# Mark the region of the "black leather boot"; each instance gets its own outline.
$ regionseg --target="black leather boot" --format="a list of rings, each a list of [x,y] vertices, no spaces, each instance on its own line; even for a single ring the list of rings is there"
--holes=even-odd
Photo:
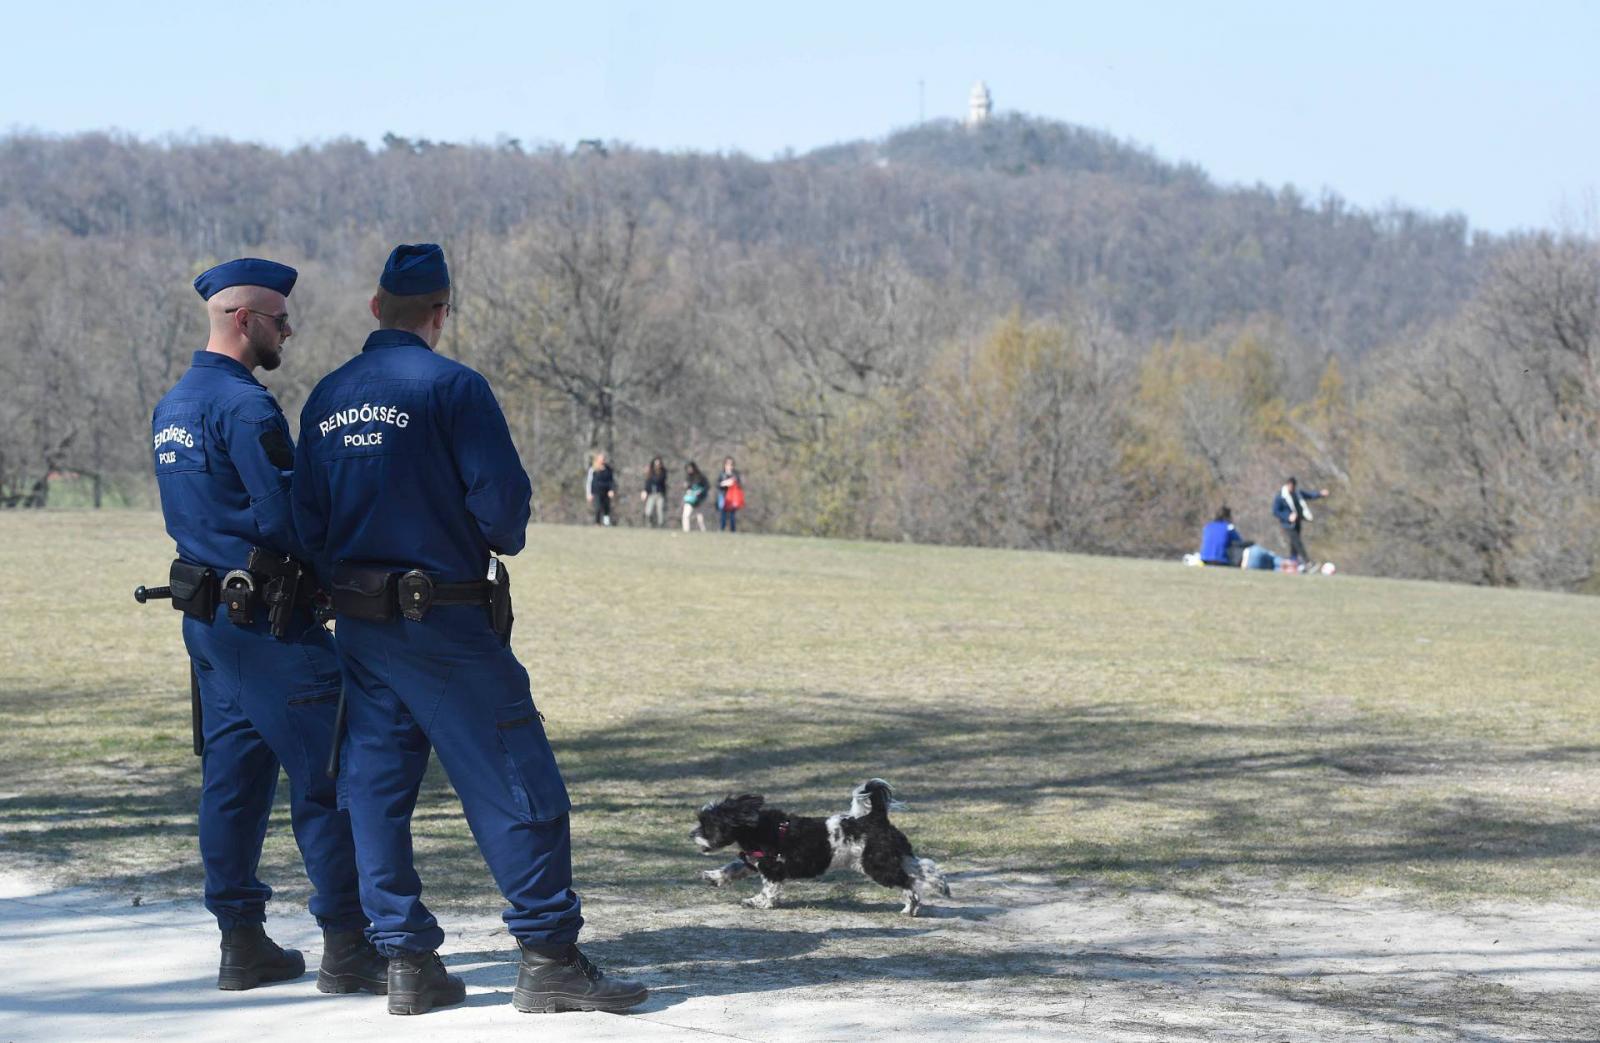
[[[304,974],[305,966],[302,954],[297,950],[281,948],[267,936],[261,924],[242,924],[222,932],[218,989],[231,991],[246,990],[265,983],[294,979]]]
[[[364,991],[377,995],[387,994],[388,960],[377,951],[367,939],[363,929],[338,929],[326,928],[324,932],[324,946],[317,978],[317,988],[321,993],[342,994]]]
[[[461,978],[447,973],[436,952],[418,953],[390,957],[387,969],[388,1013],[403,1015],[424,1014],[437,1007],[449,1006],[462,1002],[465,997],[465,985]]]
[[[518,979],[513,995],[513,1005],[518,1011],[547,1013],[581,1010],[618,1011],[634,1007],[648,998],[648,990],[639,982],[609,978],[583,955],[576,945],[535,946],[520,944],[521,960]]]

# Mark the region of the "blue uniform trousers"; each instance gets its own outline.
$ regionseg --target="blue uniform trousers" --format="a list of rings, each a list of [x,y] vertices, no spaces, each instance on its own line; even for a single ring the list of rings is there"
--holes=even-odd
[[[205,905],[225,931],[241,923],[262,923],[272,890],[256,876],[281,764],[289,778],[291,823],[314,893],[308,905],[320,926],[340,928],[364,927],[349,817],[337,804],[336,785],[325,776],[340,680],[338,661],[330,635],[302,614],[293,623],[300,633],[291,641],[272,638],[264,621],[236,627],[220,604],[211,625],[184,617],[184,641],[199,678],[203,718],[203,779],[199,815],[199,842],[205,873]]]
[[[411,819],[431,751],[436,749],[479,848],[509,906],[502,916],[514,938],[534,945],[574,942],[582,925],[581,902],[572,890],[568,795],[533,701],[527,672],[489,626],[483,606],[448,606],[433,609],[424,621],[369,622],[341,617],[338,623],[339,651],[345,670],[348,724],[340,783],[356,838],[364,908],[372,922],[368,935],[383,954],[436,950],[445,935],[422,901],[420,880],[413,864]]]

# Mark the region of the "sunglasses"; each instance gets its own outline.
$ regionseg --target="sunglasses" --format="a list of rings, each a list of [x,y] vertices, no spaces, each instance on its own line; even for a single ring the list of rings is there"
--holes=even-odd
[[[288,331],[291,327],[290,319],[288,312],[276,315],[271,315],[258,311],[247,306],[225,309],[224,314],[231,314],[242,309],[253,315],[267,318],[275,323],[278,332],[283,333]]]

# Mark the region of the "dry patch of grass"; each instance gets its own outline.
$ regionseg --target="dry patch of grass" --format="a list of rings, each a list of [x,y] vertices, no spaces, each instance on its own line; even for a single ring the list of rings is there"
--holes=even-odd
[[[1600,886],[1586,870],[1600,846],[1600,720],[1593,689],[1600,667],[1600,599],[1340,577],[1297,579],[1141,561],[756,537],[537,527],[513,568],[519,616],[517,642],[573,794],[579,886],[612,894],[688,888],[701,864],[685,841],[694,807],[708,796],[754,788],[798,812],[836,811],[861,777],[887,776],[913,805],[899,819],[920,849],[956,867],[994,865],[1105,886],[1203,890],[1267,876],[1339,893],[1386,885],[1441,900],[1512,897],[1597,902]],[[134,584],[161,582],[170,548],[157,515],[136,512],[0,514],[0,654],[0,859],[28,862],[70,879],[198,888],[193,822],[199,763],[189,754],[185,666],[176,613],[131,602]],[[419,855],[431,897],[482,908],[495,894],[447,783],[434,771],[417,817]],[[271,835],[263,876],[291,896],[303,882],[285,820]]]

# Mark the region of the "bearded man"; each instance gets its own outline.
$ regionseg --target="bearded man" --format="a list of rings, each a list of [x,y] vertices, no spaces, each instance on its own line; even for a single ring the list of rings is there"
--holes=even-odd
[[[295,451],[284,414],[252,372],[277,368],[293,328],[286,302],[298,275],[292,267],[246,257],[210,268],[193,283],[207,307],[210,329],[207,346],[192,357],[191,367],[155,407],[152,424],[154,465],[167,530],[177,545],[172,572],[173,605],[184,611],[183,638],[198,685],[203,783],[199,807],[199,846],[205,873],[205,902],[222,932],[218,987],[235,991],[303,975],[303,955],[277,946],[264,932],[265,909],[272,890],[256,875],[281,765],[289,777],[291,823],[314,892],[308,905],[325,934],[318,985],[322,992],[386,992],[386,962],[366,939],[350,823],[324,768],[332,741],[341,670],[331,637],[313,616],[309,597],[317,583],[293,530],[290,487]],[[281,579],[307,573],[289,588]]]

